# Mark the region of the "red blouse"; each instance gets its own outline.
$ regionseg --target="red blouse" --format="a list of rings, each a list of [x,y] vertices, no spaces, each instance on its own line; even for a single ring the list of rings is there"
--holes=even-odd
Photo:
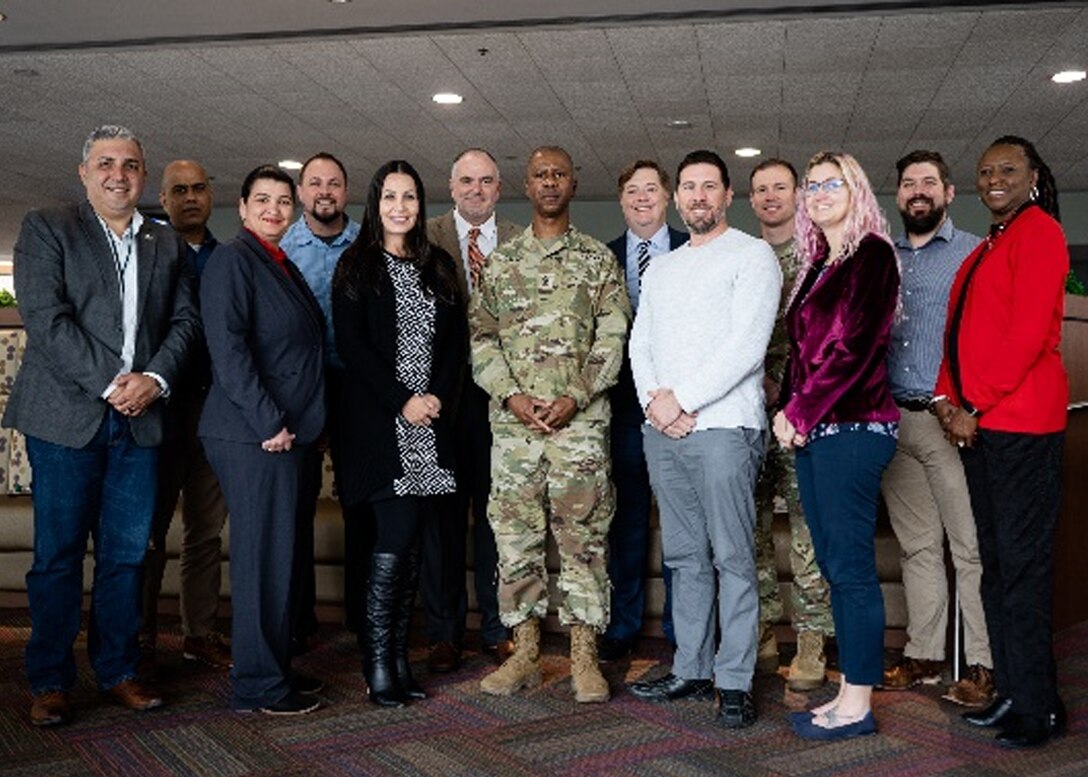
[[[1017,215],[1004,231],[982,242],[963,263],[950,292],[945,353],[937,379],[936,395],[947,395],[955,405],[967,402],[981,413],[979,427],[997,431],[1042,434],[1065,429],[1069,386],[1059,351],[1064,305],[1064,283],[1070,267],[1068,249],[1061,225],[1039,207],[1032,205]],[[953,314],[967,274],[982,259],[970,282],[959,327],[958,358],[963,395],[958,394],[951,375],[947,342]]]

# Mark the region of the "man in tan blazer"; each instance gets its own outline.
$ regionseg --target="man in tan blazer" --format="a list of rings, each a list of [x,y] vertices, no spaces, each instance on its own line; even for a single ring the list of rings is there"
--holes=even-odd
[[[423,538],[422,589],[430,645],[428,666],[431,672],[451,672],[459,666],[467,605],[465,583],[467,516],[471,502],[473,525],[475,591],[481,618],[480,629],[483,650],[501,663],[511,648],[508,632],[499,619],[496,583],[497,554],[494,537],[486,516],[490,481],[491,436],[488,415],[488,395],[473,382],[470,370],[466,370],[456,420],[458,443],[456,521],[427,525]],[[501,186],[499,171],[493,156],[485,150],[474,148],[461,152],[453,162],[449,184],[454,206],[449,212],[427,220],[428,238],[455,258],[459,284],[465,301],[475,289],[474,277],[495,247],[520,233],[524,227],[495,217]]]

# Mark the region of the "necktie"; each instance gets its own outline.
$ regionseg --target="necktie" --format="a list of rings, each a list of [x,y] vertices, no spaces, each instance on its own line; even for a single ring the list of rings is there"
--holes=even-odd
[[[479,279],[479,275],[482,270],[486,260],[485,256],[479,247],[478,240],[481,230],[477,227],[471,227],[468,232],[468,243],[467,248],[472,288],[476,289]]]
[[[638,271],[640,282],[650,262],[649,246],[651,241],[647,240],[639,241],[637,249],[637,261]]]

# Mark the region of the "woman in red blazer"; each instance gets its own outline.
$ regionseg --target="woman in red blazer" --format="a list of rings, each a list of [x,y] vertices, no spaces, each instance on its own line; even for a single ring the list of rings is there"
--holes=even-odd
[[[809,161],[802,187],[802,205],[797,214],[797,243],[805,264],[786,314],[790,354],[780,401],[784,404],[774,420],[775,435],[782,447],[795,449],[798,485],[818,564],[829,585],[843,679],[837,698],[812,710],[793,714],[791,721],[796,733],[804,738],[830,740],[875,733],[876,727],[871,708],[872,687],[882,682],[884,607],[876,571],[874,537],[881,474],[895,452],[898,415],[890,390],[885,357],[898,300],[899,271],[885,221],[861,166],[848,154],[822,152]]]
[[[988,709],[963,715],[973,725],[1001,728],[996,742],[1009,748],[1037,747],[1065,728],[1065,710],[1057,694],[1052,643],[1053,538],[1060,510],[1063,444],[1069,386],[1058,349],[1064,308],[1064,281],[1069,269],[1068,248],[1058,220],[1057,192],[1052,174],[1029,141],[1006,135],[989,146],[978,163],[977,189],[994,222],[988,237],[964,262],[950,291],[944,359],[937,380],[935,410],[950,442],[960,447],[978,531],[982,569],[982,595],[993,656],[998,697]]]

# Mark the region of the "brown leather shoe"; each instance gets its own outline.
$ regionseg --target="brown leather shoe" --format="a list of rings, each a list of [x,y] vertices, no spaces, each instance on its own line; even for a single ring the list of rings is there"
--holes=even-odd
[[[183,641],[183,655],[185,659],[192,661],[198,661],[208,666],[218,669],[230,669],[233,665],[230,647],[220,634],[211,632],[203,637],[194,637],[186,636]]]
[[[451,641],[441,641],[430,645],[427,664],[429,672],[441,674],[452,672],[459,668],[461,661],[460,651]]]
[[[30,718],[33,725],[38,726],[52,726],[70,722],[72,718],[72,711],[68,693],[63,691],[52,691],[35,696],[30,711]]]
[[[516,648],[513,639],[503,639],[493,645],[489,645],[485,646],[484,651],[487,655],[491,656],[496,664],[500,665],[513,655]]]
[[[143,711],[161,707],[163,703],[163,698],[148,685],[136,679],[127,679],[107,690],[107,692],[115,701],[132,710]]]
[[[910,658],[904,656],[895,666],[884,671],[883,682],[880,688],[891,691],[899,691],[911,689],[921,684],[933,685],[940,682],[942,671],[942,662],[930,660]]]
[[[980,708],[988,706],[993,700],[995,696],[995,689],[991,670],[981,665],[976,664],[969,667],[965,676],[955,683],[942,698],[967,707]]]

